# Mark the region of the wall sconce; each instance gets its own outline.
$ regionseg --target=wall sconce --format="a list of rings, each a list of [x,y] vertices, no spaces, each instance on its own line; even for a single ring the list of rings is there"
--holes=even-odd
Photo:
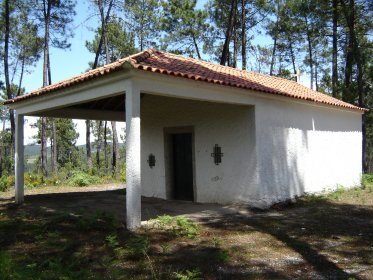
[[[153,168],[155,165],[156,159],[155,161],[155,156],[153,154],[149,154],[148,159],[148,161],[147,161],[149,164],[150,168]]]
[[[211,156],[214,157],[214,161],[215,165],[219,165],[222,161],[222,156],[225,154],[221,153],[221,147],[218,146],[218,144],[214,144],[216,145],[213,148],[213,153],[211,153]]]

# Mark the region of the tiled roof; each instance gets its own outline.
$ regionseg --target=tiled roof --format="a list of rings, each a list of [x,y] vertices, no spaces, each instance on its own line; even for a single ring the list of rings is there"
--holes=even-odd
[[[129,66],[135,69],[163,74],[222,85],[252,90],[270,94],[280,95],[320,103],[361,111],[366,110],[327,95],[310,89],[293,81],[277,77],[246,71],[199,60],[152,49],[149,49],[126,58],[120,59],[115,62],[79,75],[33,91],[27,94],[5,102],[5,104],[11,104],[23,100],[47,94],[57,90],[72,86],[76,84],[115,72],[119,71]]]

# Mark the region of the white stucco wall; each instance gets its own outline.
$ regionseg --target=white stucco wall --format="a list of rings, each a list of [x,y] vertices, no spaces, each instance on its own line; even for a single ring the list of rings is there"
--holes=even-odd
[[[144,95],[141,101],[141,115],[142,187],[142,192],[144,196],[167,198],[166,194],[164,129],[178,127],[193,127],[194,132],[195,192],[195,202],[211,202],[228,203],[234,201],[248,202],[255,201],[257,197],[257,178],[255,144],[255,129],[254,108],[250,106],[240,106],[163,97],[148,95]],[[221,164],[215,166],[212,154],[214,144],[219,144],[224,154]],[[156,159],[156,167],[150,168],[147,161],[150,153],[154,154]]]
[[[276,100],[266,100],[258,102],[255,107],[256,121],[257,148],[259,167],[259,188],[260,192],[258,206],[267,206],[273,203],[301,195],[305,192],[312,193],[335,189],[337,186],[351,187],[360,185],[362,166],[362,149],[361,114],[354,112],[326,107],[311,106],[306,104],[296,103],[284,99],[284,101]]]
[[[258,207],[266,207],[276,202],[304,194],[306,192],[318,192],[339,186],[350,187],[359,185],[361,176],[361,147],[362,143],[361,124],[361,114],[327,106],[315,106],[310,103],[298,102],[288,98],[262,98],[248,93],[245,102],[252,106],[242,106],[163,97],[145,94],[141,100],[141,113],[142,195],[167,198],[166,185],[164,129],[172,127],[194,127],[195,168],[195,202],[216,202],[221,203],[242,202]],[[224,154],[222,163],[216,166],[211,155],[214,144],[219,144]],[[150,152],[156,156],[156,166],[151,169],[146,161]]]

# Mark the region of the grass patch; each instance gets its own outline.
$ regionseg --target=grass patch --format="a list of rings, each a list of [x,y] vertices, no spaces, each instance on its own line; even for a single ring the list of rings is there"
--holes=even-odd
[[[154,218],[153,224],[160,230],[168,232],[177,237],[182,236],[182,237],[186,237],[190,239],[193,239],[200,234],[200,227],[195,223],[191,220],[183,216],[178,216],[174,217],[167,215],[161,215],[163,216],[158,216],[155,220]]]

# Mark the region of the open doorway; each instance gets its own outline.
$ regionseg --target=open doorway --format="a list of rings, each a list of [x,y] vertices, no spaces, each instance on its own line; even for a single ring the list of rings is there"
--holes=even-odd
[[[176,128],[174,129],[167,129],[165,134],[166,156],[166,186],[169,199],[182,200],[194,201],[194,173],[193,138],[193,133],[191,129],[183,128]]]

